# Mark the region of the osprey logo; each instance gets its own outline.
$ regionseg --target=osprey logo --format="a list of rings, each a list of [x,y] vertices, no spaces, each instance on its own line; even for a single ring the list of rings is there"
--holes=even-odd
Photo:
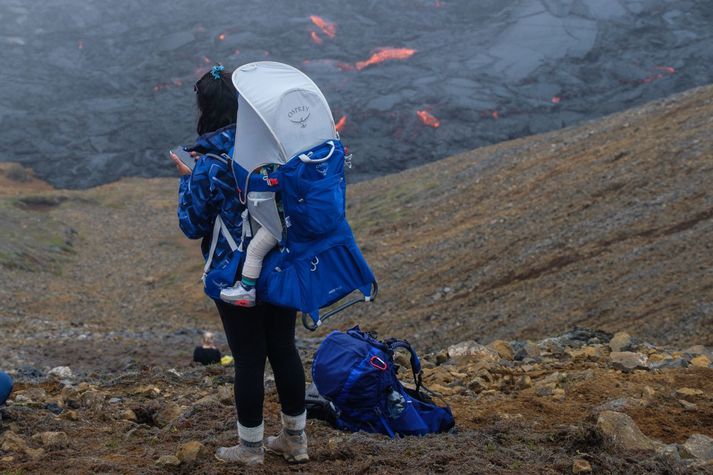
[[[319,164],[315,167],[316,171],[324,176],[326,176],[328,171],[328,166],[326,163],[322,163],[320,164]]]
[[[306,122],[309,118],[311,114],[308,106],[303,105],[301,106],[297,106],[290,110],[287,115],[290,121],[301,126],[301,128],[306,128]]]

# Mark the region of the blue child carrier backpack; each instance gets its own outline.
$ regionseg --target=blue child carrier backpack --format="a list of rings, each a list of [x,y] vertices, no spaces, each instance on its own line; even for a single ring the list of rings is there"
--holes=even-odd
[[[419,358],[406,340],[393,339],[380,342],[357,326],[345,332],[334,331],[324,340],[317,351],[312,366],[312,378],[320,394],[334,405],[337,412],[335,426],[343,430],[362,431],[386,434],[393,438],[398,435],[420,435],[449,431],[455,424],[450,408],[437,406],[426,396],[421,393],[421,371]],[[404,388],[397,377],[397,369],[392,358],[396,348],[406,349],[410,354],[410,361],[416,386],[415,392]]]
[[[302,311],[304,326],[313,331],[327,318],[357,302],[372,301],[378,291],[378,284],[356,243],[346,217],[346,186],[344,166],[349,159],[339,138],[330,109],[322,93],[312,80],[292,66],[274,62],[257,62],[238,67],[231,78],[239,94],[235,145],[231,164],[240,198],[247,206],[249,217],[243,225],[244,232],[255,222],[267,230],[280,244],[265,257],[256,287],[257,301]],[[320,311],[351,295],[356,290],[363,296],[347,302],[321,316]],[[250,235],[245,232],[238,251],[246,250],[249,245]],[[278,197],[282,205],[281,211],[276,203]]]

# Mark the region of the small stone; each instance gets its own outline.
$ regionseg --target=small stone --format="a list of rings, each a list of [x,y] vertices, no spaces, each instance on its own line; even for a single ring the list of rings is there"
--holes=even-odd
[[[27,448],[27,444],[23,438],[17,434],[11,431],[6,431],[0,439],[0,448],[5,452],[23,452]]]
[[[665,460],[672,465],[676,465],[681,462],[681,457],[678,448],[675,444],[658,444],[655,450],[657,455]]]
[[[45,450],[42,448],[33,449],[28,447],[29,448],[25,448],[24,453],[30,457],[31,459],[36,460],[40,458],[45,455]]]
[[[449,360],[449,355],[447,350],[441,350],[440,352],[436,353],[435,357],[435,361],[436,365],[440,365],[444,363]]]
[[[124,420],[132,422],[137,422],[137,416],[135,412],[131,409],[126,409],[120,413],[119,416],[121,420]]]
[[[678,401],[684,409],[691,411],[693,411],[697,410],[697,405],[695,404],[682,399],[679,399]]]
[[[708,358],[713,358],[713,351],[709,350],[709,349],[702,345],[695,345],[685,350],[685,353],[687,353],[691,355],[704,355],[710,357]]]
[[[109,405],[110,404],[117,404],[121,402],[122,400],[122,399],[117,397],[113,397],[108,400]]]
[[[703,391],[698,389],[686,387],[684,387],[676,390],[677,395],[681,396],[679,397],[684,397],[695,398],[703,395],[704,393]]]
[[[605,411],[613,411],[620,412],[628,409],[645,407],[648,405],[646,401],[630,397],[623,397],[608,401],[594,408],[592,412],[597,413]]]
[[[11,456],[2,456],[4,457],[0,457],[0,462],[5,463],[12,463],[15,459],[15,457]]]
[[[222,403],[226,405],[232,405],[234,402],[234,389],[232,385],[222,385],[218,387],[217,395],[218,393],[218,400]]]
[[[636,369],[648,369],[648,360],[647,356],[640,353],[630,352],[624,351],[626,352],[612,352],[610,355],[610,361],[613,367],[625,371],[630,371]]]
[[[59,366],[50,370],[48,373],[49,376],[52,376],[58,379],[71,379],[73,376],[73,374],[70,367],[66,366]]]
[[[630,335],[626,332],[616,332],[609,342],[609,346],[612,352],[620,352],[627,351],[631,349],[632,339]]]
[[[141,395],[146,396],[150,398],[155,398],[160,395],[161,391],[158,387],[150,385],[146,386],[141,386],[135,389],[133,392],[134,395]]]
[[[36,441],[40,441],[44,447],[51,449],[57,449],[66,448],[69,444],[69,440],[67,434],[64,432],[55,432],[47,431],[49,432],[44,432],[33,435],[32,439]]]
[[[530,376],[526,375],[522,375],[517,379],[517,384],[518,388],[522,389],[526,389],[532,386],[532,381]]]
[[[524,342],[517,342],[519,347],[513,356],[514,360],[518,361],[522,361],[528,358],[532,359],[536,358],[540,356],[540,348],[533,342],[528,340]]]
[[[198,457],[207,453],[205,446],[200,442],[195,440],[186,443],[181,446],[176,454],[176,456],[181,462],[186,463],[191,463],[196,461]]]
[[[474,341],[465,341],[449,347],[448,350],[448,354],[450,358],[459,357],[477,357],[481,360],[494,361],[499,361],[500,357],[497,352]]]
[[[590,473],[592,472],[592,468],[590,463],[586,460],[579,458],[573,459],[572,472],[573,474]]]
[[[496,340],[487,345],[488,348],[493,350],[493,351],[497,352],[501,359],[512,360],[514,355],[513,351],[509,344],[503,340]]]
[[[158,427],[164,427],[179,417],[183,412],[184,408],[172,402],[168,402],[154,416],[154,421]]]
[[[682,358],[670,358],[661,361],[655,362],[650,364],[649,368],[654,370],[661,369],[676,369],[685,368],[689,366],[689,362]]]
[[[156,462],[156,464],[160,466],[178,466],[181,464],[181,460],[179,460],[176,456],[172,455],[162,455]]]
[[[65,410],[62,415],[64,419],[65,418],[69,420],[75,421],[79,420],[79,415],[77,411],[73,410]]]
[[[642,397],[647,398],[653,398],[656,394],[654,389],[647,385],[642,390]]]
[[[655,446],[654,442],[644,435],[640,430],[631,417],[625,414],[612,411],[603,411],[599,416],[597,420],[597,427],[604,438],[614,445],[625,450],[632,450],[651,451],[655,450]]]
[[[700,355],[693,357],[690,362],[692,366],[696,367],[707,368],[711,365],[711,361],[707,356],[703,355]]]
[[[44,408],[50,412],[56,415],[60,415],[63,411],[63,408],[61,407],[56,403],[47,403],[49,404],[45,404]]]
[[[467,384],[467,388],[472,391],[476,393],[479,393],[484,390],[487,389],[487,383],[481,378],[480,377],[476,377],[476,378],[472,380]]]
[[[681,447],[684,457],[693,458],[703,461],[713,461],[713,439],[707,436],[700,434],[693,434]]]
[[[562,388],[554,388],[552,394],[552,399],[556,401],[563,401],[565,398],[565,390]]]
[[[430,389],[438,394],[445,396],[449,396],[454,394],[455,390],[452,388],[443,386],[439,384],[431,384]]]
[[[672,360],[672,358],[669,354],[657,352],[654,352],[648,355],[649,361],[655,363],[668,360]]]

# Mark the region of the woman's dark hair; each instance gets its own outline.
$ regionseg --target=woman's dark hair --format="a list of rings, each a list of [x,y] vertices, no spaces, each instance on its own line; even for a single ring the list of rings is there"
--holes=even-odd
[[[197,105],[200,114],[197,123],[197,133],[201,135],[235,123],[238,109],[237,92],[231,80],[231,74],[224,70],[219,72],[220,78],[215,78],[210,71],[203,75],[196,83],[194,88],[196,93]]]

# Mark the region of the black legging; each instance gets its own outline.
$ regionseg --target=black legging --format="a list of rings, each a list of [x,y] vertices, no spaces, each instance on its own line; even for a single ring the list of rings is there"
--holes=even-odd
[[[257,427],[263,422],[264,376],[266,356],[274,372],[275,382],[283,413],[290,416],[301,415],[305,409],[305,375],[300,357],[295,345],[295,329],[296,315],[295,311],[270,305],[260,305],[250,308],[239,307],[216,301],[217,306],[231,351],[235,360],[235,380],[234,391],[239,423],[245,427]]]

